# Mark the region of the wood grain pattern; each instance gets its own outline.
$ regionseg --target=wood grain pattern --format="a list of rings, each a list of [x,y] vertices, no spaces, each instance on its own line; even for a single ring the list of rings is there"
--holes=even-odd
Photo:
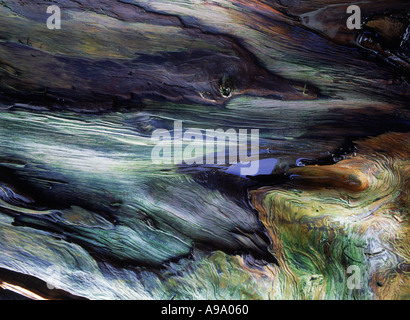
[[[94,299],[409,299],[408,263],[409,149],[409,5],[403,0],[362,2],[327,0],[300,1],[236,0],[127,0],[49,1],[0,0],[0,286],[33,297],[57,299],[87,298]],[[151,154],[154,144],[150,137],[157,128],[174,133],[174,121],[181,121],[185,129],[259,130],[259,160],[270,169],[249,177],[237,175],[232,164],[153,164]],[[361,7],[363,28],[354,31],[346,28],[346,7],[352,3]],[[46,28],[47,6],[53,3],[62,9],[62,29],[53,31]],[[363,285],[360,290],[348,289],[348,266],[358,264]],[[47,283],[59,289],[49,289]]]

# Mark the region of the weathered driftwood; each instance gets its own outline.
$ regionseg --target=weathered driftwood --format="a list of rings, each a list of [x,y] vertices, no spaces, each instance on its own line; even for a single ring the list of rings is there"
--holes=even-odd
[[[201,1],[133,0],[125,1],[92,0],[53,2],[62,8],[61,30],[49,30],[46,26],[48,2],[24,1],[0,1],[0,276],[4,288],[25,287],[34,294],[48,298],[189,298],[273,299],[278,298],[408,298],[408,245],[405,239],[408,232],[408,108],[408,6],[406,1],[375,1],[357,4],[362,10],[363,27],[359,30],[346,29],[346,1]],[[161,128],[172,130],[175,119],[183,122],[185,128],[210,129],[260,129],[259,158],[272,164],[270,172],[246,178],[231,173],[229,165],[152,165],[152,131]],[[348,266],[359,265],[363,287],[359,290],[347,288]],[[367,227],[370,220],[377,224],[375,234]],[[58,287],[60,291],[44,287],[45,283]],[[383,135],[360,143],[365,137]],[[379,268],[380,259],[389,263]]]
[[[408,213],[410,164],[408,160],[410,143],[410,134],[387,134],[358,143],[360,151],[357,156],[350,156],[336,164],[328,166],[310,166],[295,168],[289,171],[293,177],[292,182],[284,188],[265,187],[252,192],[254,204],[272,238],[272,250],[279,261],[279,267],[274,274],[279,278],[278,283],[293,283],[282,294],[289,297],[297,296],[307,298],[315,294],[315,298],[348,298],[409,299],[408,271],[410,258]],[[348,269],[353,267],[358,269],[358,290],[343,290],[339,280],[349,277]],[[267,267],[264,271],[269,274]]]

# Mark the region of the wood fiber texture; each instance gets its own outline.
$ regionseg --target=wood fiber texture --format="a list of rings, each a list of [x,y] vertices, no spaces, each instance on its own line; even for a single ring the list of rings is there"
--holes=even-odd
[[[0,0],[0,287],[32,299],[402,299],[410,299],[408,225],[410,152],[409,99],[410,51],[409,4],[403,0],[365,2],[329,0],[298,1],[254,0],[122,0],[54,1]],[[187,130],[259,130],[258,158],[261,165],[257,175],[237,175],[238,164],[175,163],[153,164],[153,133],[160,128],[175,134],[176,120]],[[357,5],[361,10],[361,28],[351,30],[346,26],[348,5]],[[57,5],[61,11],[61,29],[47,29],[49,5]],[[350,288],[350,266],[359,268],[360,288]]]

